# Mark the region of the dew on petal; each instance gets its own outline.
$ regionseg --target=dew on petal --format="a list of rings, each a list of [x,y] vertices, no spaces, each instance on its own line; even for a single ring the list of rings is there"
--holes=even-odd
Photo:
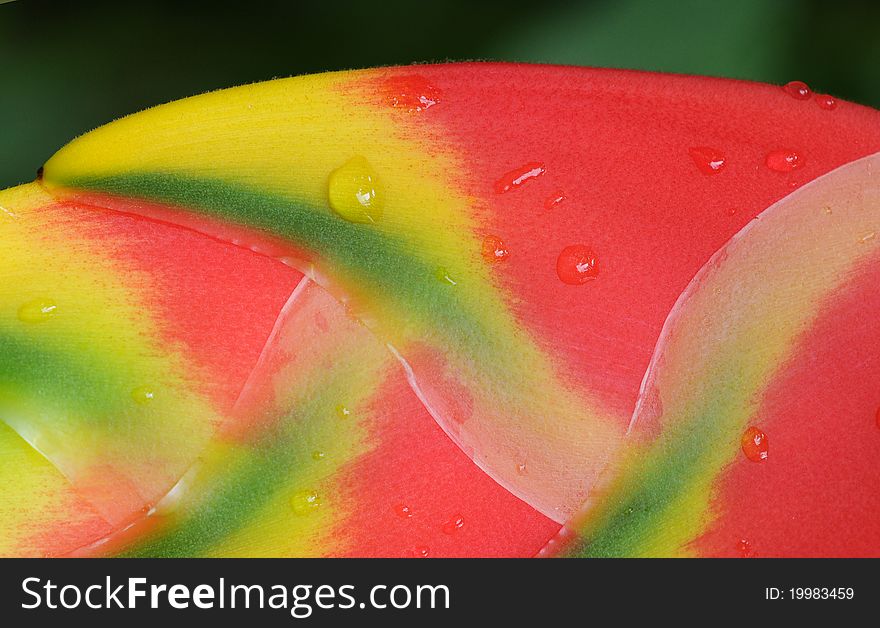
[[[154,389],[154,387],[145,385],[134,388],[131,392],[131,397],[137,404],[146,405],[154,401],[156,395]]]
[[[525,183],[542,175],[545,171],[544,163],[536,162],[530,162],[522,166],[506,173],[499,179],[495,182],[495,192],[501,194],[519,188]]]
[[[304,490],[295,493],[291,500],[291,505],[294,511],[298,515],[303,516],[311,514],[321,506],[321,499],[319,494],[314,490]]]
[[[51,319],[57,314],[58,306],[54,300],[42,298],[38,298],[23,304],[18,311],[18,319],[24,323],[33,324],[43,323]]]
[[[488,235],[483,239],[482,246],[482,255],[484,259],[492,263],[502,261],[508,258],[509,251],[504,242],[496,236]]]
[[[547,197],[544,203],[544,207],[546,210],[550,210],[563,202],[567,198],[562,190],[560,190]]]
[[[393,506],[394,514],[403,519],[411,518],[413,515],[411,508],[407,505],[402,503],[398,503]]]
[[[825,110],[832,110],[836,109],[837,105],[836,99],[832,96],[825,94],[816,94],[815,100],[819,107]]]
[[[726,164],[726,158],[719,150],[712,148],[703,146],[689,148],[688,152],[691,158],[699,170],[703,173],[709,175],[717,174],[723,170]]]
[[[569,285],[580,285],[596,278],[599,271],[598,259],[592,249],[585,245],[578,244],[565,247],[560,254],[557,260],[556,270],[560,280]]]
[[[394,76],[385,81],[383,89],[387,101],[392,107],[413,113],[423,111],[439,103],[442,96],[441,90],[432,84],[424,77],[420,75],[409,75],[405,76]]]
[[[442,532],[449,535],[453,534],[459,530],[464,526],[464,520],[461,514],[456,514],[448,520],[441,526]]]
[[[808,85],[801,81],[791,81],[783,87],[784,91],[794,98],[801,100],[807,100],[811,97],[812,93]]]
[[[792,171],[803,166],[804,160],[796,151],[788,149],[781,149],[772,151],[766,155],[765,163],[768,168],[774,171],[783,173]]]
[[[380,220],[383,214],[384,202],[383,194],[377,175],[367,160],[361,156],[355,156],[331,173],[328,184],[328,193],[330,206],[339,216],[348,221],[358,223],[374,223]]]
[[[769,451],[767,438],[763,431],[751,425],[743,434],[741,440],[741,447],[744,454],[751,462],[763,462],[767,460]]]

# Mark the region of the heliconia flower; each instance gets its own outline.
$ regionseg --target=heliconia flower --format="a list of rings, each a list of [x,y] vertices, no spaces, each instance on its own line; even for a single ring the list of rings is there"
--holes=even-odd
[[[80,278],[62,296],[113,309],[114,336],[93,331],[91,309],[61,326],[63,310],[37,273],[5,284],[2,303],[48,321],[8,333],[27,355],[60,373],[20,381],[4,371],[10,398],[36,410],[6,423],[50,462],[105,523],[100,533],[66,551],[149,555],[533,555],[568,520],[564,533],[546,552],[590,555],[875,554],[880,530],[869,524],[833,531],[880,509],[873,496],[833,492],[824,478],[865,485],[880,451],[870,389],[869,330],[857,324],[875,311],[870,292],[877,175],[868,156],[880,150],[880,113],[844,101],[829,109],[778,87],[715,79],[574,68],[486,64],[453,64],[314,75],[235,88],[172,103],[119,120],[70,143],[45,164],[39,187],[0,196],[9,215],[60,212],[43,236],[58,246],[51,263],[84,257]],[[137,422],[110,403],[123,381],[156,373],[174,401]],[[75,389],[46,387],[84,370],[100,382],[93,406],[68,417]],[[211,307],[186,309],[186,291],[165,294],[171,276],[200,292]],[[146,252],[126,235],[131,222],[156,230]],[[839,432],[832,450],[858,452],[858,461],[809,448]],[[103,353],[103,372],[63,362]],[[165,329],[201,330],[200,342],[163,334]],[[833,377],[809,362],[818,354],[834,365]],[[40,252],[14,252],[25,268]],[[95,214],[108,221],[106,229],[88,229]],[[225,374],[218,351],[237,367]]]

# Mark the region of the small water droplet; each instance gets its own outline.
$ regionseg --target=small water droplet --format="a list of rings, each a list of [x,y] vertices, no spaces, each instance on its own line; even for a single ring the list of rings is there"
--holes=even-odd
[[[402,503],[394,504],[393,510],[395,514],[399,517],[404,519],[411,518],[413,514],[409,506]]]
[[[297,515],[304,516],[314,512],[321,504],[321,499],[318,493],[313,490],[304,490],[295,493],[291,499],[291,505],[294,511]]]
[[[406,76],[394,76],[385,81],[383,89],[387,102],[393,107],[414,113],[426,110],[440,102],[442,95],[441,90],[429,82],[425,77],[418,75],[410,75]]]
[[[537,162],[529,162],[529,163],[508,172],[495,182],[495,192],[501,194],[518,188],[528,181],[538,177],[545,172],[544,164]]]
[[[693,147],[688,149],[688,153],[699,170],[703,173],[709,175],[717,174],[725,167],[726,163],[725,157],[719,150],[709,147],[702,146],[700,147]]]
[[[337,417],[341,419],[345,419],[349,418],[351,414],[351,410],[346,406],[342,404],[336,406],[335,410]]]
[[[461,529],[464,525],[464,519],[460,514],[456,514],[451,518],[443,524],[441,528],[443,533],[451,535]]]
[[[728,216],[733,216],[737,214],[738,210],[736,207],[730,207],[732,208],[728,208],[726,212]]]
[[[787,149],[781,149],[772,151],[766,155],[765,162],[766,166],[770,169],[777,172],[789,172],[803,166],[804,161],[802,157],[795,151]]]
[[[744,539],[742,539],[738,542],[737,547],[738,551],[742,557],[748,557],[751,553],[751,545],[749,541]]]
[[[383,214],[384,202],[380,184],[377,175],[367,160],[361,156],[355,156],[330,174],[328,186],[329,203],[332,209],[345,220],[358,223],[374,223],[380,220]]]
[[[527,473],[527,467],[525,463],[519,463],[517,466],[517,473],[520,475],[526,475]]]
[[[741,447],[743,452],[748,459],[753,462],[763,462],[767,460],[769,451],[767,436],[758,427],[750,426],[743,434],[741,440]]]
[[[783,87],[784,91],[793,97],[799,100],[806,100],[811,97],[812,93],[808,85],[801,81],[791,81]]]
[[[566,197],[563,191],[559,190],[550,196],[545,200],[544,206],[547,211],[552,209],[564,201]]]
[[[316,450],[312,452],[312,456],[313,460],[318,461],[319,461],[323,460],[326,456],[325,452],[318,450]]]
[[[156,395],[153,387],[149,386],[139,386],[131,391],[131,397],[137,404],[146,405],[154,401]]]
[[[58,307],[54,300],[38,298],[24,304],[18,309],[18,316],[19,320],[25,323],[32,324],[43,323],[53,318],[57,313]]]
[[[819,107],[825,110],[834,110],[837,106],[837,102],[835,98],[829,95],[825,94],[816,94],[815,100]]]
[[[824,209],[825,215],[832,215],[833,213],[833,211],[831,207],[829,206],[824,207]]]
[[[868,242],[872,240],[876,237],[876,233],[872,231],[862,235],[859,239],[859,242],[863,244]]]
[[[437,280],[447,284],[453,286],[457,285],[457,281],[451,276],[445,267],[438,267],[435,272],[435,276]]]
[[[407,553],[406,556],[410,558],[428,558],[430,554],[430,549],[426,546],[416,546],[415,548]]]
[[[580,285],[596,278],[599,271],[598,261],[594,252],[588,246],[579,244],[569,246],[563,249],[558,258],[556,268],[559,278],[565,283],[571,285]]]
[[[482,257],[491,263],[503,261],[509,257],[509,251],[503,241],[499,238],[492,235],[488,235],[483,239],[482,248]]]

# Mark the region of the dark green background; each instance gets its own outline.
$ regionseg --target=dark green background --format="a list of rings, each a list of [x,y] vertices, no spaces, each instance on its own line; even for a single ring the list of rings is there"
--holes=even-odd
[[[306,72],[428,61],[487,59],[634,68],[732,77],[780,83],[795,79],[807,81],[814,89],[880,107],[880,3],[791,0],[730,0],[726,3],[694,0],[493,1],[457,0],[400,0],[296,2],[66,1],[19,0],[0,7],[0,188],[32,179],[36,168],[63,144],[79,134],[119,116],[153,105],[211,89]]]

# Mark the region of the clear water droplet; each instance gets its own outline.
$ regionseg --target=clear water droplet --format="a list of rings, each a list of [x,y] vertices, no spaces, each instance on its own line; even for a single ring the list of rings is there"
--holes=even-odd
[[[832,96],[825,94],[816,94],[815,100],[819,107],[825,110],[832,110],[836,109],[837,105],[836,99]]]
[[[38,298],[23,304],[18,311],[18,319],[24,323],[33,324],[43,323],[51,319],[57,314],[58,308],[57,304],[52,299]]]
[[[291,504],[292,508],[297,515],[304,516],[308,515],[312,513],[321,506],[321,499],[319,494],[314,490],[305,490],[295,493],[291,499]]]
[[[342,419],[346,419],[350,417],[352,413],[350,409],[346,406],[342,404],[335,407],[335,412],[338,418]]]
[[[131,391],[131,397],[137,404],[146,405],[155,400],[156,396],[153,386],[144,386],[139,386]]]
[[[416,546],[415,548],[406,554],[407,557],[412,558],[428,558],[430,554],[430,549],[426,546]]]
[[[376,223],[382,218],[384,207],[383,193],[377,175],[367,160],[361,156],[355,156],[330,174],[328,185],[329,202],[332,209],[345,220],[357,223]]]
[[[873,231],[863,234],[859,239],[859,243],[866,244],[872,240],[876,237],[876,233]]]
[[[413,515],[411,508],[407,505],[402,503],[394,504],[393,510],[395,514],[399,517],[403,519],[411,518]]]
[[[688,149],[688,153],[696,166],[703,174],[709,175],[713,175],[722,171],[726,164],[726,158],[719,150],[709,147],[701,146],[699,147],[693,147]]]
[[[788,149],[781,149],[769,152],[766,156],[765,163],[768,168],[774,171],[783,173],[792,171],[803,166],[804,160],[796,151]]]
[[[449,535],[454,534],[464,526],[464,520],[461,514],[456,514],[443,524],[441,527],[442,532]]]
[[[784,91],[791,96],[799,100],[807,100],[811,97],[812,93],[808,85],[801,81],[791,81],[783,87]]]
[[[545,172],[544,164],[539,162],[530,162],[506,173],[499,179],[495,183],[495,189],[496,193],[501,194],[518,188],[527,182],[540,176]]]
[[[502,261],[508,258],[509,252],[504,242],[496,236],[488,235],[483,239],[482,248],[482,257],[489,262],[493,263]]]
[[[552,209],[564,201],[566,197],[563,191],[559,190],[547,198],[544,203],[545,210],[550,210]]]
[[[424,77],[420,75],[409,75],[405,76],[395,76],[386,80],[383,86],[383,90],[387,101],[392,107],[413,113],[423,111],[439,103],[442,97],[442,93],[440,89],[433,85]]]
[[[318,450],[314,450],[311,455],[313,460],[318,461],[319,461],[323,460],[326,456],[325,452]]]
[[[527,473],[527,465],[524,463],[521,463],[517,464],[517,473],[520,475],[526,475]]]
[[[435,272],[435,278],[439,281],[446,284],[453,286],[457,285],[457,281],[452,277],[445,267],[438,267]]]
[[[580,285],[596,278],[599,272],[598,260],[592,249],[585,245],[578,244],[565,247],[560,254],[557,260],[556,270],[560,280],[569,285]]]
[[[767,460],[769,452],[768,440],[764,432],[756,427],[750,426],[743,434],[741,440],[741,447],[746,458],[753,462],[763,462]]]

